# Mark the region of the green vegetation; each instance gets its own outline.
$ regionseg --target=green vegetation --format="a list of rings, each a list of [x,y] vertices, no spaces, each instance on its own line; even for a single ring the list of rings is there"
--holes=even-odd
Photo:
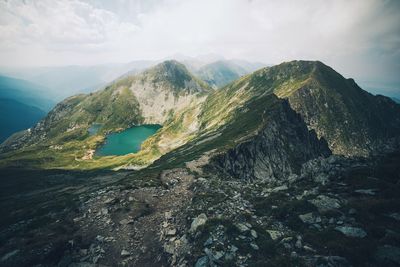
[[[236,81],[218,90],[214,91],[187,71],[185,66],[175,61],[167,61],[138,75],[123,77],[100,91],[87,95],[80,95],[69,98],[57,105],[40,125],[34,128],[31,136],[21,149],[1,154],[1,166],[20,165],[44,168],[91,169],[123,167],[142,168],[159,159],[156,164],[181,165],[200,156],[210,150],[222,151],[231,148],[253,136],[268,123],[271,112],[277,109],[281,102],[275,95],[281,98],[287,98],[292,108],[301,115],[309,127],[315,130],[318,136],[325,138],[333,151],[340,154],[359,154],[364,155],[368,152],[368,148],[400,133],[398,118],[400,107],[390,100],[383,97],[375,97],[362,90],[351,80],[347,80],[330,68],[320,62],[294,61],[259,70]],[[137,97],[130,87],[133,83],[153,86],[173,93],[175,99],[190,94],[197,96],[178,109],[163,110],[163,128],[143,143],[141,152],[115,157],[87,157],[88,153],[102,143],[106,134],[148,122],[144,115]],[[88,135],[89,127],[96,122],[103,126],[95,136]]]

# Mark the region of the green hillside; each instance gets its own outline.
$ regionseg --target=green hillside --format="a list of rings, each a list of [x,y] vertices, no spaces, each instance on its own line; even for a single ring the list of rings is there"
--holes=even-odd
[[[245,76],[218,90],[214,91],[190,73],[185,66],[176,61],[166,61],[137,75],[126,76],[116,81],[100,91],[87,95],[80,95],[69,98],[57,105],[31,132],[15,136],[2,146],[2,165],[26,164],[38,167],[75,169],[112,168],[143,168],[161,157],[169,162],[184,163],[179,159],[182,155],[185,161],[198,157],[211,150],[217,153],[223,153],[258,136],[269,127],[268,120],[273,121],[279,127],[288,123],[277,115],[267,119],[270,114],[275,114],[286,104],[274,96],[287,100],[290,106],[283,114],[288,114],[287,120],[294,120],[305,138],[298,139],[299,143],[310,142],[310,152],[319,141],[313,137],[313,133],[307,133],[300,125],[304,123],[311,130],[315,131],[318,139],[326,140],[333,153],[348,155],[365,155],[382,147],[395,143],[400,133],[400,107],[388,98],[372,95],[359,88],[353,80],[346,79],[329,67],[317,61],[293,61],[270,67],[264,68]],[[144,142],[140,152],[123,156],[93,157],[87,156],[103,142],[107,133],[118,131],[144,123],[152,123],[164,125],[157,133]],[[97,135],[89,136],[88,129],[94,123],[103,125]],[[304,122],[295,120],[291,108],[300,115]]]

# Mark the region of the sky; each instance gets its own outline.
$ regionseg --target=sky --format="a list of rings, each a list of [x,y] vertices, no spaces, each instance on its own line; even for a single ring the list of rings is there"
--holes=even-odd
[[[330,1],[318,0],[196,0],[12,0],[0,0],[0,65],[13,66],[35,66],[88,65],[139,60],[157,60],[179,54],[193,57],[211,54],[220,55],[227,59],[242,59],[270,64],[275,64],[296,59],[319,60],[329,65],[347,77],[352,77],[366,86],[379,87],[383,90],[400,90],[400,0],[334,0]]]

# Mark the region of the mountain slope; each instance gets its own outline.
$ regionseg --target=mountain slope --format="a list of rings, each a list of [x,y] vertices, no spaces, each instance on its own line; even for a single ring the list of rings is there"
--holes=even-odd
[[[3,151],[18,148],[24,148],[1,156],[9,161],[20,165],[25,157],[43,167],[38,155],[42,152],[44,158],[50,157],[45,151],[52,150],[52,159],[42,159],[46,167],[77,168],[99,168],[110,167],[143,168],[160,157],[169,164],[182,164],[200,157],[206,153],[214,156],[227,154],[221,164],[228,173],[243,176],[244,171],[252,173],[250,179],[261,177],[257,173],[268,176],[279,172],[296,173],[299,165],[313,158],[333,153],[348,155],[367,155],[386,147],[392,147],[400,135],[400,107],[388,98],[371,95],[357,86],[354,81],[345,78],[320,62],[306,61],[294,61],[262,69],[239,79],[219,90],[213,91],[189,72],[185,66],[175,61],[167,61],[136,75],[123,77],[101,91],[88,95],[79,95],[68,99],[61,103],[41,122],[29,132],[11,139],[1,147]],[[161,129],[142,144],[142,150],[137,153],[118,157],[87,157],[104,139],[107,133],[143,123],[163,124]],[[89,136],[88,129],[95,122],[103,125],[97,135]],[[238,160],[243,153],[253,158],[247,162]],[[287,100],[290,106],[286,107],[283,100],[277,99],[274,95]],[[274,172],[278,165],[285,165],[284,169]],[[269,136],[275,136],[282,144],[277,143]],[[61,150],[54,151],[53,146],[62,146]],[[254,151],[254,144],[264,149]],[[293,112],[300,113],[301,119],[296,117]],[[324,139],[328,143],[329,149],[324,146]],[[271,164],[277,161],[281,159],[282,164]],[[268,163],[261,160],[270,157]],[[276,115],[282,113],[283,119]],[[240,144],[249,142],[249,146]],[[274,153],[271,157],[267,153]]]
[[[195,74],[201,79],[214,88],[218,88],[224,86],[233,81],[246,74],[248,74],[264,66],[264,65],[256,63],[251,63],[246,61],[224,60],[220,60],[215,62],[207,64],[194,71]]]
[[[43,118],[46,114],[45,112],[35,107],[29,106],[11,99],[4,99],[0,98],[0,142],[2,142],[8,137],[14,133],[28,128],[36,124],[39,120]]]
[[[54,106],[55,102],[49,97],[44,97],[49,95],[48,94],[49,89],[43,87],[39,85],[29,82],[25,80],[17,79],[5,76],[0,76],[0,98],[12,99],[21,103],[29,106],[33,106],[45,111],[49,110]]]
[[[398,137],[400,133],[400,106],[394,102],[389,98],[381,96],[375,96],[363,90],[351,79],[346,79],[331,68],[319,62],[292,62],[286,67],[305,69],[309,68],[308,72],[308,78],[295,89],[275,91],[278,96],[288,98],[292,108],[302,115],[306,123],[317,132],[318,136],[323,136],[328,142],[332,151],[338,154],[351,155],[366,155],[378,148],[390,143],[390,139]]]
[[[185,140],[197,127],[193,118],[205,96],[210,90],[207,86],[188,72],[185,66],[175,61],[167,61],[136,75],[129,75],[115,81],[104,89],[88,95],[79,95],[68,98],[57,105],[45,118],[29,131],[10,138],[1,148],[4,152],[19,149],[16,153],[11,152],[16,158],[5,157],[20,165],[23,157],[42,165],[40,158],[44,157],[49,166],[56,166],[65,168],[67,166],[81,168],[86,165],[91,167],[123,165],[130,164],[131,160],[137,161],[142,164],[154,159],[161,153],[171,150]],[[159,131],[159,135],[143,144],[141,153],[134,156],[111,157],[100,159],[79,160],[104,141],[106,133],[122,130],[143,123],[168,125]],[[94,137],[88,134],[89,127],[96,123],[102,125],[100,130]],[[49,149],[52,155],[49,159]]]
[[[274,93],[279,97],[288,99],[292,108],[301,115],[310,129],[314,129],[318,136],[326,139],[330,148],[334,153],[348,155],[366,155],[371,152],[386,145],[391,145],[391,141],[398,139],[400,132],[400,106],[390,99],[382,96],[374,96],[363,90],[351,79],[346,79],[331,68],[317,61],[294,61],[262,69],[242,78],[237,82],[233,83],[226,92],[216,93],[209,102],[218,102],[223,103],[219,110],[215,110],[211,113],[220,112],[227,115],[228,103],[232,106],[239,105],[247,98]],[[234,103],[230,103],[236,99],[235,95],[241,94]]]

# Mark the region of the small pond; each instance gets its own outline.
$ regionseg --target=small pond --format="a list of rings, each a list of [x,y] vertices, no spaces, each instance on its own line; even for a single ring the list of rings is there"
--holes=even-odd
[[[141,149],[141,144],[149,137],[154,134],[157,130],[161,128],[161,125],[152,124],[150,125],[145,125],[135,126],[131,128],[125,130],[121,132],[109,134],[106,138],[105,143],[96,151],[96,155],[100,156],[119,155],[124,155],[137,152]]]

